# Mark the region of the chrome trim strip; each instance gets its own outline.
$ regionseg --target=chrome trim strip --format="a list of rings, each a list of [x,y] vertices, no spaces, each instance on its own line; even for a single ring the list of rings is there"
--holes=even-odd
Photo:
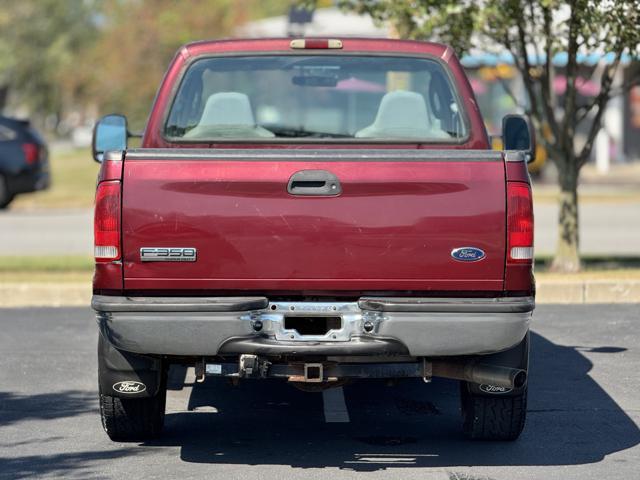
[[[122,161],[126,152],[127,151],[119,150],[108,150],[103,153],[103,162],[106,161]]]
[[[504,157],[506,162],[524,162],[525,160],[525,153],[522,151],[511,150],[507,151],[504,151]]]
[[[197,149],[193,148],[175,149],[127,149],[125,157],[131,160],[227,160],[250,161],[286,161],[331,162],[349,161],[360,162],[494,162],[503,161],[502,152],[488,150],[462,150],[450,149],[440,150],[418,149],[304,149],[266,149],[262,148],[248,149]]]

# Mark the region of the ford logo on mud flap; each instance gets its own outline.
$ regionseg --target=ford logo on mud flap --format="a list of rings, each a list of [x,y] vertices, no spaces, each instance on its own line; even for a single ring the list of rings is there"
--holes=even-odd
[[[479,261],[485,258],[485,252],[481,249],[474,247],[461,247],[451,250],[451,257],[458,261],[468,262],[472,262]]]
[[[510,388],[499,386],[485,384],[481,384],[479,387],[482,392],[493,394],[501,394],[508,393],[512,391],[512,389]]]
[[[137,381],[122,381],[114,384],[112,388],[115,392],[126,394],[135,394],[145,392],[146,388],[145,384]]]

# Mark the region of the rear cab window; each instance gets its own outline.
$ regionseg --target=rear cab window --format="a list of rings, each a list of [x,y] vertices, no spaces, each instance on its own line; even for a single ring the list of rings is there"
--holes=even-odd
[[[173,142],[214,142],[227,140],[270,141],[301,141],[321,138],[345,142],[398,141],[434,143],[462,143],[468,136],[467,121],[457,92],[445,66],[437,60],[423,57],[350,55],[273,55],[201,58],[191,63],[184,75],[169,110],[164,128],[164,137]]]

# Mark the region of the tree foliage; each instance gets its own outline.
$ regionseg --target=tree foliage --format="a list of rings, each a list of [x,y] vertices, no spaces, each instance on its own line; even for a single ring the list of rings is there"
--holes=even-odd
[[[104,5],[104,22],[99,39],[94,48],[86,53],[89,63],[97,67],[90,82],[91,88],[90,98],[98,104],[100,112],[115,111],[126,114],[135,128],[141,129],[149,112],[155,92],[172,57],[180,46],[191,41],[231,36],[236,27],[252,19],[268,14],[286,11],[288,3],[284,1],[236,0],[163,0],[144,1],[122,0],[107,0]]]
[[[13,93],[16,102],[32,110],[50,113],[58,113],[69,94],[73,93],[65,89],[65,85],[69,84],[67,76],[79,67],[76,63],[77,55],[95,40],[96,32],[94,20],[95,3],[87,0],[70,0],[62,2],[55,0],[23,1],[1,0],[0,5],[0,111],[3,107],[9,93]],[[71,81],[70,88],[75,86]]]
[[[558,245],[554,265],[557,270],[572,271],[579,269],[579,255],[577,186],[580,168],[589,160],[608,100],[621,91],[614,83],[624,55],[638,56],[640,40],[640,0],[487,0],[480,2],[469,0],[338,0],[342,8],[371,15],[376,21],[391,23],[401,38],[420,39],[436,39],[452,45],[460,55],[474,48],[506,50],[511,53],[522,78],[528,99],[525,107],[542,133],[539,137],[558,169],[561,188]],[[589,73],[599,84],[599,93],[590,101],[580,104],[577,83],[581,67],[577,56],[588,53],[607,54],[608,62],[603,62]],[[552,59],[560,52],[567,60],[561,68],[567,80],[565,93],[560,99],[554,95],[553,82],[558,70]],[[581,126],[586,133],[582,141],[578,141],[576,133]]]
[[[286,13],[290,0],[0,0],[0,112],[6,105],[4,100],[10,100],[10,107],[28,111],[35,119],[54,114],[61,119],[69,111],[86,112],[88,106],[94,106],[92,115],[118,111],[130,116],[134,128],[142,128],[155,92],[170,61],[181,44],[197,40],[231,36],[237,26],[247,21],[264,16]]]

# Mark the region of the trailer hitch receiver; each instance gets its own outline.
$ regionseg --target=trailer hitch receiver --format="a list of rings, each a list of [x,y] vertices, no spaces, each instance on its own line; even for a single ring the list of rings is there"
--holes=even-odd
[[[306,363],[304,366],[304,382],[311,383],[319,383],[323,382],[324,378],[323,368],[323,364],[319,363]]]

